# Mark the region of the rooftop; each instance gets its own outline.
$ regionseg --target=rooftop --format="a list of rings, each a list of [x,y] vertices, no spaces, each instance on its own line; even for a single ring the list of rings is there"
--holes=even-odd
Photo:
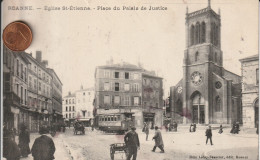
[[[257,54],[255,55],[249,56],[241,59],[238,61],[242,62],[246,62],[251,61],[259,60],[259,55]]]

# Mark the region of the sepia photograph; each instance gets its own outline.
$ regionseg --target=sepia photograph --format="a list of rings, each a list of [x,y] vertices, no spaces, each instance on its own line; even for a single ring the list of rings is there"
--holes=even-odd
[[[1,5],[1,138],[1,159],[6,160],[171,160],[259,160],[259,155],[259,19],[259,1],[253,0],[86,0],[2,0]]]

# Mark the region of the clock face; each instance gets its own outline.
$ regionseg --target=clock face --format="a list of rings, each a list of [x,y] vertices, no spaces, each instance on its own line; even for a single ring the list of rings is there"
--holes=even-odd
[[[191,76],[191,80],[194,85],[200,85],[202,82],[203,77],[202,77],[201,73],[198,72],[198,71],[194,71],[196,72],[193,72]]]
[[[178,94],[179,93],[182,93],[182,87],[180,85],[177,89]]]

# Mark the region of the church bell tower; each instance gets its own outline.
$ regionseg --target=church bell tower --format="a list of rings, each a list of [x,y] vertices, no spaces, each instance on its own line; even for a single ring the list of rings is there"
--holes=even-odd
[[[204,123],[209,124],[211,121],[212,123],[211,114],[213,114],[212,108],[213,104],[213,98],[210,91],[214,88],[212,81],[214,75],[221,77],[223,76],[224,69],[223,68],[223,57],[221,49],[221,28],[220,9],[218,14],[214,11],[211,8],[210,0],[208,0],[208,5],[206,8],[193,12],[189,13],[187,7],[186,16],[186,48],[184,52],[183,69],[183,107],[191,116],[190,118],[184,117],[183,122],[186,123]]]

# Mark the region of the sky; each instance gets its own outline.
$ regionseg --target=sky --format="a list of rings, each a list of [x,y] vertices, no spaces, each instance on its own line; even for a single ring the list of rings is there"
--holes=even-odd
[[[63,96],[67,95],[69,91],[74,91],[79,89],[82,84],[84,88],[93,87],[95,83],[94,75],[96,66],[105,65],[108,60],[113,58],[115,64],[123,61],[134,64],[142,63],[144,68],[148,70],[154,70],[160,76],[164,78],[164,84],[165,96],[168,96],[170,86],[174,86],[183,76],[182,68],[185,45],[185,19],[186,7],[191,12],[207,7],[208,0],[98,0],[32,0],[4,0],[2,7],[3,11],[3,27],[12,22],[18,20],[24,21],[31,27],[33,34],[33,40],[31,46],[25,51],[34,55],[37,50],[42,50],[42,58],[49,61],[49,67],[54,69],[59,77],[63,84]],[[221,14],[221,45],[223,53],[223,64],[226,69],[235,73],[241,76],[241,65],[238,59],[253,55],[258,54],[258,1],[254,0],[211,0],[211,8],[217,13],[220,8]],[[136,7],[147,6],[160,6],[167,7],[167,10],[161,10],[145,11],[137,10],[133,11],[119,10],[92,10],[98,6],[109,7],[136,6]],[[93,9],[89,11],[80,11],[76,10],[72,11],[54,10],[50,11],[44,10],[45,6],[51,7],[76,6],[85,6]],[[32,6],[33,10],[29,11],[13,10],[8,10],[8,6]]]

